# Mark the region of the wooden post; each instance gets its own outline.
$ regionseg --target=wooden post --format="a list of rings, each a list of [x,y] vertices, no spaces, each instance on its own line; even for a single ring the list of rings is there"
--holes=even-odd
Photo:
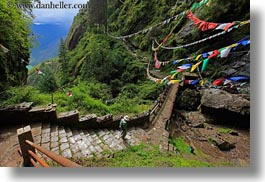
[[[31,162],[30,161],[31,156],[29,155],[28,150],[30,150],[35,153],[36,153],[35,148],[34,148],[26,143],[25,141],[28,140],[33,142],[33,137],[31,131],[30,125],[27,126],[23,128],[17,129],[17,134],[21,150],[23,158],[23,165],[26,167],[31,167],[33,166]]]

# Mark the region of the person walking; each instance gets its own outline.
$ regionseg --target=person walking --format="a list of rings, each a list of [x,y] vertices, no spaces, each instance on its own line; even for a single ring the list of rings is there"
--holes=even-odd
[[[129,117],[127,115],[123,117],[120,121],[119,128],[122,130],[121,135],[122,139],[125,139],[127,132],[127,121],[129,121]]]

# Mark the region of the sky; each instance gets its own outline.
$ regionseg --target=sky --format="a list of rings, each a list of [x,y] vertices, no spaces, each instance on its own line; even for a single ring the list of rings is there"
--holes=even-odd
[[[34,8],[33,10],[34,16],[35,14],[34,24],[38,25],[39,24],[63,24],[67,23],[71,24],[75,15],[79,12],[79,9],[70,8],[64,9],[40,9]],[[41,0],[41,3],[44,4],[50,4],[51,2],[54,4],[58,4],[63,1],[66,4],[86,4],[88,0]]]

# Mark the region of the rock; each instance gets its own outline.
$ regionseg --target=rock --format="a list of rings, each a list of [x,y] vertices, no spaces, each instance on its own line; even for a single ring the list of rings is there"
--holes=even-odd
[[[217,146],[220,150],[225,151],[229,151],[235,148],[235,144],[232,144],[226,141],[224,141],[222,142],[217,144]]]
[[[232,68],[229,68],[221,72],[224,74],[223,76],[227,77],[235,73],[236,73],[237,70],[236,70]]]
[[[236,131],[232,131],[228,134],[230,134],[234,136],[239,136],[239,133]]]
[[[231,94],[227,92],[217,89],[205,89],[203,92],[201,100],[201,105],[205,107],[217,109],[222,109],[230,111],[244,115],[250,113],[250,101],[247,100],[235,94]]]
[[[200,100],[201,98],[200,93],[195,90],[187,89],[177,98],[176,103],[176,107],[179,109],[187,110],[189,111],[193,111],[197,110],[197,109],[200,104]]]
[[[196,123],[191,125],[193,126],[191,127],[196,128],[204,128],[204,124],[202,123]]]
[[[214,145],[217,146],[220,150],[225,151],[229,151],[235,148],[235,144],[233,144],[229,142],[222,139],[210,137],[208,140],[210,142]]]

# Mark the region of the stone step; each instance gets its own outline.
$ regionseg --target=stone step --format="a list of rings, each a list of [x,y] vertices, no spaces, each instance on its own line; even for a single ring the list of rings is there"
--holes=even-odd
[[[47,123],[37,123],[31,125],[34,142],[49,150],[50,150],[66,158],[87,158],[95,156],[100,157],[107,157],[116,151],[125,149],[129,146],[136,145],[140,144],[146,133],[143,129],[133,127],[128,130],[125,142],[121,137],[121,130],[105,129],[92,130],[90,129],[79,129],[55,125]],[[46,156],[41,155],[42,158],[46,159]]]

